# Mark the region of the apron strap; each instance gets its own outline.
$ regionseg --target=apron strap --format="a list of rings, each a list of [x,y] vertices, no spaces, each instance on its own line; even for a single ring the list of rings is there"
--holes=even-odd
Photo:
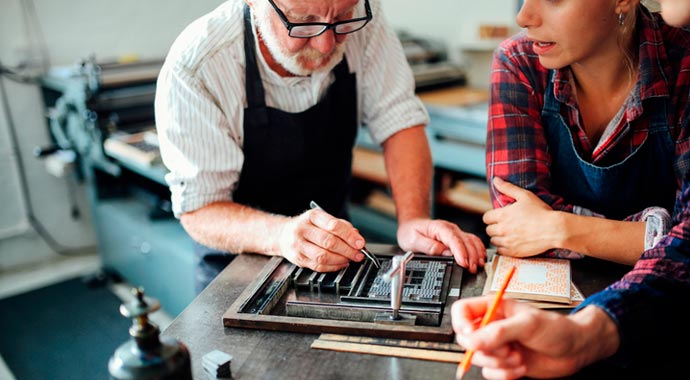
[[[258,69],[253,29],[251,19],[250,7],[245,2],[244,9],[244,21],[245,29],[244,33],[245,61],[245,83],[247,104],[248,108],[257,111],[249,113],[249,117],[252,117],[254,123],[263,125],[268,123],[268,114],[266,109],[264,88],[262,84],[261,77]],[[244,116],[247,117],[247,112]]]

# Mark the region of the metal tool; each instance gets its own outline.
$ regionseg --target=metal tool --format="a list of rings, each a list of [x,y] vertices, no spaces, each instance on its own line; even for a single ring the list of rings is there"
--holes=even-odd
[[[381,264],[378,258],[366,248],[366,246],[360,249],[360,250],[365,256],[365,257],[369,259],[377,269],[381,269]],[[312,200],[311,202],[310,200],[310,209],[314,209],[318,208],[323,210],[317,203]]]
[[[160,301],[145,296],[142,288],[133,288],[132,293],[135,299],[120,306],[120,313],[124,316],[131,319],[133,323],[129,330],[130,340],[119,346],[108,362],[109,380],[192,380],[190,353],[186,345],[172,337],[160,336],[159,327],[150,322],[149,314],[160,309]]]
[[[397,320],[401,319],[399,312],[402,301],[402,292],[404,285],[404,279],[406,268],[406,264],[413,258],[414,254],[411,250],[404,255],[393,256],[391,267],[382,277],[383,280],[391,284],[391,289],[390,293],[392,314],[390,319]]]

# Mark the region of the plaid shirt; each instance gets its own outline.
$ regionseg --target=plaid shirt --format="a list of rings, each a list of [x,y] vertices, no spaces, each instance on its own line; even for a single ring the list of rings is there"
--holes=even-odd
[[[574,309],[573,313],[589,305],[594,305],[602,309],[616,322],[621,339],[619,351],[612,358],[606,359],[612,364],[627,367],[637,364],[666,363],[669,353],[665,347],[678,346],[670,343],[685,342],[690,336],[687,313],[690,309],[690,172],[686,172],[682,185],[682,191],[677,198],[672,229],[655,247],[644,252],[633,268],[620,280],[605,289],[586,298],[584,302]]]
[[[585,160],[599,166],[609,166],[622,161],[633,153],[646,139],[650,122],[649,116],[656,109],[644,106],[654,97],[667,97],[669,105],[669,132],[676,142],[676,159],[674,167],[678,179],[690,164],[689,146],[690,129],[684,128],[685,122],[683,117],[688,110],[688,93],[690,86],[690,33],[664,25],[658,17],[643,13],[640,20],[639,80],[633,93],[626,103],[623,117],[613,131],[604,135],[596,147],[590,142],[580,121],[578,108],[571,84],[569,68],[557,70],[554,80],[554,96],[562,105],[559,112],[571,130],[577,152]],[[586,215],[598,215],[595,210],[588,210],[566,202],[561,196],[551,193],[550,167],[552,162],[541,117],[550,72],[539,63],[538,56],[532,51],[532,43],[520,34],[503,43],[495,53],[491,77],[491,91],[486,158],[488,179],[498,176],[533,192],[554,209]],[[492,190],[493,207],[501,207],[513,202],[510,198]],[[625,220],[640,220],[642,209],[637,214],[628,216]]]
[[[617,324],[621,338],[620,350],[609,361],[625,366],[657,364],[665,360],[665,345],[670,342],[684,342],[690,335],[688,311],[690,307],[690,172],[688,168],[690,161],[690,109],[688,102],[690,87],[690,31],[667,27],[657,16],[643,14],[639,34],[640,81],[620,125],[596,149],[588,141],[577,117],[577,107],[567,81],[567,70],[558,70],[555,80],[555,95],[564,105],[561,110],[562,116],[571,127],[575,146],[582,157],[600,165],[608,165],[622,160],[629,155],[644,141],[650,110],[644,108],[645,100],[657,96],[667,96],[672,106],[669,122],[670,133],[676,140],[675,169],[680,188],[673,214],[673,226],[669,234],[657,243],[655,247],[644,252],[633,268],[622,279],[588,298],[573,313],[589,305],[596,305],[610,315]],[[549,155],[540,118],[549,71],[542,67],[524,36],[517,36],[502,44],[496,53],[492,73],[492,96],[487,144],[487,177],[499,176],[533,191],[556,209],[573,211],[573,205],[566,204],[563,199],[549,192]],[[510,203],[509,198],[494,197],[495,208]],[[650,361],[650,357],[658,357],[659,361]]]

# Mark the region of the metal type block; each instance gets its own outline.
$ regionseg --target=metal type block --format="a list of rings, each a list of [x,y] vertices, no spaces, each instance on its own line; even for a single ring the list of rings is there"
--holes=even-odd
[[[360,282],[360,280],[364,274],[365,270],[366,263],[363,265],[359,265],[356,272],[352,278],[351,285],[352,285],[349,291],[348,295],[353,295],[351,294],[356,293],[357,289],[356,285]]]
[[[380,313],[375,316],[374,321],[376,323],[382,324],[399,325],[408,325],[412,326],[416,324],[417,320],[417,316],[404,313],[398,313],[397,317],[391,312],[387,312],[383,313]]]
[[[314,283],[314,289],[318,292],[319,292],[320,294],[322,285],[326,276],[326,273],[319,273]]]
[[[316,279],[319,274],[318,272],[312,272],[308,279],[308,281],[309,287],[312,292],[316,291],[315,287]]]
[[[341,282],[342,282],[349,267],[349,266],[339,271],[334,281],[335,290],[336,294],[340,294],[341,290]]]
[[[338,275],[338,272],[330,272],[322,274],[319,278],[319,289],[323,292],[334,293],[336,288],[335,284],[335,280]]]
[[[308,288],[310,287],[309,280],[309,276],[313,273],[307,269],[303,268],[298,268],[296,272],[294,273],[293,278],[293,282],[295,287],[298,288],[305,287],[303,288]]]
[[[387,319],[392,315],[388,304],[376,305],[328,304],[317,302],[306,302],[295,300],[291,300],[286,303],[286,315],[293,317],[345,321],[366,322],[368,323],[377,322],[377,316],[385,315]],[[409,317],[407,322],[400,322],[403,324],[425,326],[439,326],[441,318],[440,310],[433,310],[421,308],[404,308],[400,315],[404,314]]]
[[[256,288],[253,296],[244,305],[243,311],[248,313],[263,314],[269,313],[273,307],[284,294],[288,287],[291,275],[295,268],[293,264],[286,262],[279,262],[279,265],[264,273],[260,274],[264,281]]]
[[[450,304],[458,298],[463,269],[454,264],[452,258],[446,257],[415,256],[400,281],[403,285],[397,320],[389,324],[392,313],[390,294],[390,288],[381,287],[379,283],[396,253],[377,253],[383,265],[379,270],[368,261],[352,263],[341,271],[328,273],[318,273],[304,268],[300,269],[280,258],[272,258],[223,316],[224,326],[302,332],[308,333],[327,332],[371,336],[416,339],[435,341],[452,341],[453,333],[448,316]],[[291,269],[283,273],[283,265]]]

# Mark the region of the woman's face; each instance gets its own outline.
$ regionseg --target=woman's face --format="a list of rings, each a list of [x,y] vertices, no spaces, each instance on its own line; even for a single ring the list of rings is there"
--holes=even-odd
[[[608,53],[613,49],[617,49],[617,38],[619,27],[616,0],[525,0],[516,20],[521,27],[526,28],[527,37],[534,42],[533,47],[543,66],[550,69],[556,69],[577,63],[585,64],[588,59],[596,58],[603,53]]]
[[[655,0],[661,5],[661,11],[660,13],[663,19],[670,25],[678,27],[690,26],[690,0]]]

